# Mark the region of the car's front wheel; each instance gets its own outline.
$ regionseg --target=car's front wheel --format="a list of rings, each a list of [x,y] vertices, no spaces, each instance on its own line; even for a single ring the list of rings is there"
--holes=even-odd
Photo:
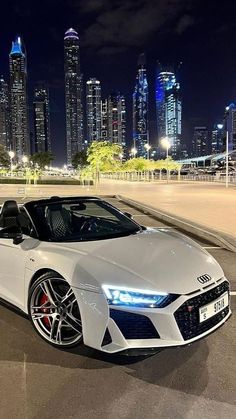
[[[82,326],[79,308],[76,298],[71,287],[64,279],[57,276],[56,273],[51,272],[47,272],[37,279],[33,284],[29,292],[28,309],[31,320],[34,327],[40,336],[56,347],[62,347],[67,348],[75,346],[82,340]]]

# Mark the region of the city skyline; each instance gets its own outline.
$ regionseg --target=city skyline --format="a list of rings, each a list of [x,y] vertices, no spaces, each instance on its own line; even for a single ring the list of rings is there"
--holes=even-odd
[[[175,5],[171,14],[166,18],[156,16],[157,5],[153,4],[153,16],[149,13],[149,25],[144,24],[140,29],[140,34],[135,34],[135,25],[127,32],[121,23],[117,39],[111,37],[117,27],[109,18],[104,26],[109,30],[105,33],[101,27],[97,28],[97,36],[92,35],[98,18],[106,18],[102,3],[99,11],[95,3],[89,2],[83,6],[77,2],[58,3],[56,9],[53,5],[53,1],[48,2],[44,9],[44,0],[41,7],[33,8],[23,0],[21,8],[16,8],[14,0],[11,5],[3,5],[3,13],[6,17],[1,28],[1,65],[0,72],[7,81],[8,70],[7,59],[10,44],[16,33],[21,34],[27,46],[29,99],[32,114],[32,100],[34,85],[40,80],[46,80],[50,89],[52,124],[52,149],[59,162],[64,162],[65,139],[66,135],[64,119],[65,111],[64,87],[63,45],[62,38],[67,28],[72,26],[78,31],[80,39],[81,66],[85,80],[94,76],[102,82],[104,99],[115,89],[122,92],[126,98],[127,118],[127,137],[131,147],[132,131],[132,92],[136,70],[136,63],[139,53],[145,50],[147,57],[147,69],[149,88],[150,142],[155,146],[157,142],[156,134],[155,85],[155,65],[157,59],[164,63],[176,63],[183,61],[180,77],[180,82],[183,98],[183,141],[189,146],[192,141],[194,126],[206,126],[211,130],[214,124],[222,122],[225,106],[236,99],[236,85],[234,81],[234,69],[236,65],[230,40],[234,32],[233,16],[231,6],[223,10],[215,4],[214,10],[204,4],[204,15],[202,11],[202,2],[198,1],[186,11],[184,7]],[[139,14],[147,22],[143,0],[138,5],[130,5],[132,23]],[[120,21],[119,14],[120,7],[118,3],[109,5],[110,15],[117,18],[117,25]],[[150,12],[150,7],[146,1],[147,11]],[[162,9],[168,11],[168,3]],[[43,27],[43,31],[38,29]]]
[[[88,146],[94,140],[108,140],[122,145],[126,155],[130,153],[126,146],[137,147],[137,156],[147,157],[146,145],[152,144],[149,139],[148,98],[148,87],[146,67],[146,58],[144,53],[139,54],[135,88],[133,95],[133,144],[126,144],[126,98],[118,93],[109,94],[108,99],[102,100],[101,89],[101,83],[95,78],[90,78],[86,83],[86,127],[84,122],[82,94],[83,88],[83,77],[80,71],[79,40],[78,32],[71,28],[66,31],[64,39],[64,52],[66,115],[67,148],[63,151],[67,158],[67,165],[71,166],[74,155]],[[182,104],[179,85],[174,70],[169,66],[161,66],[159,62],[156,78],[156,86],[157,150],[156,157],[162,157],[160,141],[161,137],[168,137],[171,145],[170,154],[175,158],[182,158],[188,156],[199,156],[201,152],[205,154],[217,151],[223,151],[225,143],[225,132],[221,128],[219,139],[219,132],[213,129],[221,124],[215,123],[209,136],[207,127],[203,127],[207,132],[206,138],[195,138],[199,127],[194,127],[191,147],[187,150],[182,137]],[[2,76],[0,86],[0,97],[1,104],[0,115],[1,143],[9,149],[13,149],[19,161],[23,155],[32,153],[32,145],[29,141],[28,109],[27,74],[27,60],[25,47],[21,37],[17,36],[13,42],[9,57],[10,61],[10,85],[9,94],[5,94],[9,87]],[[51,151],[49,100],[49,93],[42,83],[37,93],[37,86],[34,90],[33,112],[34,126],[34,151]],[[229,133],[229,150],[231,151],[236,148],[235,134],[236,130],[235,103],[231,104],[225,108],[224,124]],[[7,118],[7,110],[11,112]]]

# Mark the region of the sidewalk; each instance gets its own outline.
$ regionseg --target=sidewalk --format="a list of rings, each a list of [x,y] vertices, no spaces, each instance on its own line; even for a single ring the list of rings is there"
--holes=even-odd
[[[236,237],[236,187],[225,188],[224,185],[195,182],[166,184],[162,183],[144,183],[108,180],[103,180],[98,188],[66,185],[67,186],[57,185],[42,185],[35,187],[27,188],[27,196],[35,198],[45,197],[55,195],[63,196],[78,195],[122,195],[151,206],[159,210],[201,225],[204,227],[216,230],[220,234],[222,232],[230,235]],[[22,190],[23,185],[6,185],[0,184],[0,193],[1,201],[12,197],[18,197],[19,200],[25,196]]]

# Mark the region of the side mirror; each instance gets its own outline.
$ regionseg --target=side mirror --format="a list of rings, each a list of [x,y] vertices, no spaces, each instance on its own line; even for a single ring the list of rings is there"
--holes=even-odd
[[[124,212],[124,215],[129,218],[132,219],[133,219],[133,215],[128,212]]]
[[[9,226],[11,227],[6,227],[0,230],[0,238],[7,239],[13,239],[13,243],[17,245],[18,244],[20,244],[23,240],[23,235],[21,230],[20,227],[16,226]]]

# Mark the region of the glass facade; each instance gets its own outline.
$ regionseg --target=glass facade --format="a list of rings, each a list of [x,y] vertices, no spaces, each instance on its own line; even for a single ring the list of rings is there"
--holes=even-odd
[[[0,144],[4,146],[7,150],[10,150],[10,117],[9,100],[9,96],[8,85],[2,76],[1,78],[0,76]]]
[[[34,118],[35,140],[35,151],[40,152],[51,151],[50,125],[49,101],[49,94],[48,89],[44,86],[39,86],[35,88],[34,95],[34,101],[33,105],[34,113]]]
[[[138,70],[137,72],[135,88],[133,96],[133,144],[137,151],[137,157],[146,157],[147,153],[145,145],[149,143],[148,118],[148,87],[146,66],[146,62],[145,55],[141,54],[138,61]]]
[[[104,101],[101,101],[101,137],[102,141],[107,141],[108,139],[108,102],[106,98]]]
[[[179,157],[181,153],[182,116],[182,102],[180,94],[180,86],[177,82],[175,73],[168,68],[163,69],[159,63],[158,67],[156,81],[156,102],[157,124],[158,138],[159,142],[163,137],[168,137],[171,146],[169,151],[173,158]]]
[[[194,129],[194,133],[192,145],[192,151],[193,157],[198,157],[203,156],[209,154],[208,145],[208,132],[207,127],[203,126],[199,127],[195,127]]]
[[[101,141],[101,88],[100,81],[95,78],[92,78],[87,81],[86,86],[86,98],[87,120],[87,141],[88,145],[93,141]]]
[[[83,119],[82,96],[82,77],[80,71],[79,39],[78,34],[75,30],[71,28],[65,33],[64,42],[64,59],[65,81],[65,93],[66,115],[66,130],[67,152],[67,162],[68,166],[71,166],[73,157],[77,152],[82,150],[83,146]]]
[[[228,132],[228,137],[229,151],[231,151],[236,150],[236,104],[232,103],[226,107],[225,112],[225,131]]]
[[[11,141],[10,147],[16,154],[17,161],[21,160],[22,156],[29,154],[29,138],[28,117],[27,94],[27,67],[26,52],[20,37],[17,37],[15,41],[12,44],[12,48],[9,56],[10,74],[10,92],[11,126]]]
[[[216,124],[215,126],[214,124],[214,129],[212,130],[211,145],[211,152],[212,154],[216,154],[221,153],[224,149],[224,140],[225,136],[224,125],[222,124]]]
[[[118,93],[114,93],[109,96],[108,101],[108,140],[112,142],[120,145],[125,148],[126,138],[126,107],[125,100],[124,96]]]

